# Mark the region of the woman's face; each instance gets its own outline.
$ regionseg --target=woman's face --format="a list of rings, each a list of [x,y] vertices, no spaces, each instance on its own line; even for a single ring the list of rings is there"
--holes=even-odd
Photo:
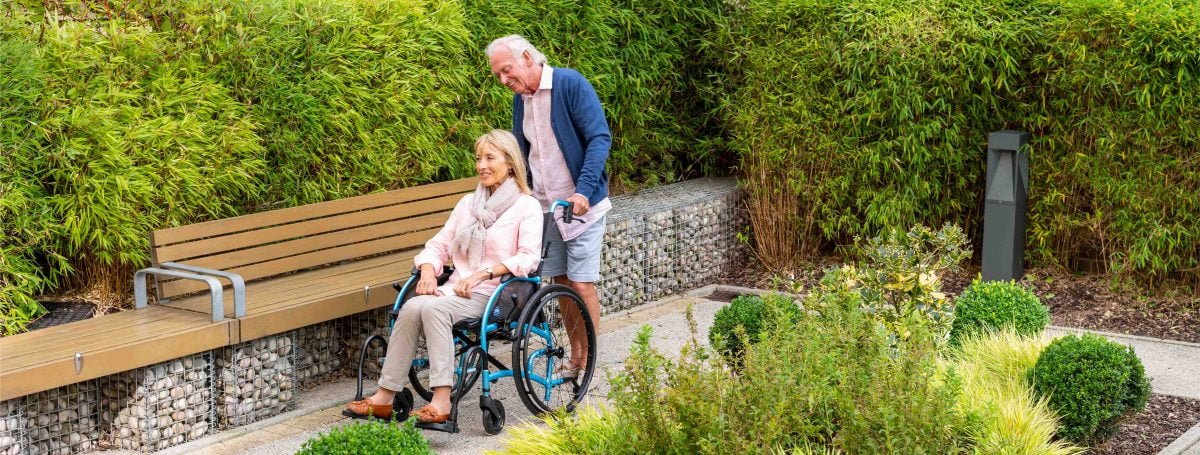
[[[482,184],[486,187],[493,188],[503,182],[506,177],[510,174],[511,166],[506,159],[505,154],[491,147],[485,145],[476,151],[476,169]]]

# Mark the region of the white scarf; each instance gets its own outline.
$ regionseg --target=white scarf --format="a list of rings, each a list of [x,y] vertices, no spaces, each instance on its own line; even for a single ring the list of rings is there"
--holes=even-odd
[[[513,178],[509,177],[498,186],[494,194],[480,183],[472,196],[471,208],[468,212],[470,217],[461,221],[455,237],[454,246],[456,252],[467,257],[470,264],[478,264],[482,261],[486,231],[506,210],[514,204],[521,194],[518,187]]]

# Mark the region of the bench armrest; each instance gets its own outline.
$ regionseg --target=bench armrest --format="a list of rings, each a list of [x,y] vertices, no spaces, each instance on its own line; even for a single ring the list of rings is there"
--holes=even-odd
[[[172,262],[164,262],[159,265],[163,268],[186,271],[204,275],[208,275],[229,280],[232,286],[234,293],[235,317],[239,319],[245,317],[246,313],[245,301],[246,297],[245,284],[243,278],[237,273],[229,272],[185,264]]]
[[[135,295],[135,308],[145,308],[148,303],[145,279],[147,275],[168,276],[205,282],[209,285],[212,302],[212,322],[218,322],[224,319],[223,294],[222,285],[216,278],[187,272],[150,267],[138,270],[134,275]]]

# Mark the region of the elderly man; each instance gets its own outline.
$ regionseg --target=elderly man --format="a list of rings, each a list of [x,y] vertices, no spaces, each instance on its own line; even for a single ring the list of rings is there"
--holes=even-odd
[[[573,288],[583,299],[594,322],[599,323],[600,306],[594,283],[599,277],[602,241],[604,236],[606,215],[610,208],[606,165],[611,143],[611,135],[597,94],[588,81],[574,69],[549,67],[546,57],[520,35],[510,35],[495,40],[486,49],[492,73],[513,92],[513,131],[526,158],[534,196],[546,210],[555,199],[573,203],[573,213],[581,222],[565,224],[560,221],[561,242],[551,237],[553,243],[542,272]],[[572,359],[585,359],[586,340],[571,329]],[[577,375],[584,366],[573,360],[561,373],[564,378]],[[567,327],[576,327],[572,320],[566,319]],[[572,317],[564,312],[564,318]]]

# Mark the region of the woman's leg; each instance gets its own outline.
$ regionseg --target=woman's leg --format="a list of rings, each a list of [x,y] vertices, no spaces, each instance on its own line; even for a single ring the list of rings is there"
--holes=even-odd
[[[418,341],[422,331],[422,309],[436,300],[436,296],[423,295],[412,297],[402,306],[389,339],[387,351],[376,393],[367,399],[368,403],[381,405],[392,404],[395,393],[407,386],[409,370],[418,345]]]
[[[455,363],[452,327],[455,322],[463,319],[481,316],[490,296],[477,294],[473,294],[471,299],[455,296],[444,296],[431,303],[421,307],[421,316],[430,362],[430,382],[434,395],[430,403],[440,415],[449,414],[451,406],[450,390],[453,384]]]

